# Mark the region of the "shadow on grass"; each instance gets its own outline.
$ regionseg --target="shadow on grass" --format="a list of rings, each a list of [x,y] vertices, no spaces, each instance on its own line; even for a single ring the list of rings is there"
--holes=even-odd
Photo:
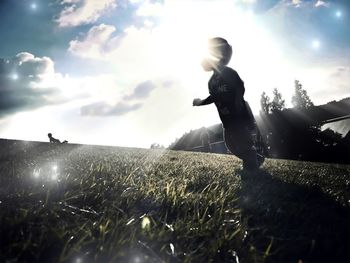
[[[349,210],[339,204],[317,188],[288,183],[274,177],[265,171],[259,171],[256,175],[242,176],[242,186],[240,192],[240,204],[242,211],[242,220],[246,222],[248,228],[246,242],[248,246],[258,251],[262,256],[266,258],[266,262],[297,262],[301,260],[305,262],[350,262],[349,248],[350,244],[349,240],[350,234],[349,228],[350,216]]]

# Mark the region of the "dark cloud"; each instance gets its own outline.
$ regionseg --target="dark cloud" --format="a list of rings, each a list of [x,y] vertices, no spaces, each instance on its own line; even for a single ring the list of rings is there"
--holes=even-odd
[[[328,98],[328,102],[330,100],[339,100],[350,96],[350,67],[346,66],[341,66],[334,69],[335,70],[330,70],[327,80],[327,83],[329,83],[329,88],[327,89],[319,89],[315,91],[314,91],[313,95],[316,99],[321,101],[322,100],[324,101],[325,98]]]
[[[133,111],[137,110],[142,107],[142,103],[130,104],[122,102],[120,102],[114,105],[110,105],[105,102],[97,102],[99,103],[94,103],[89,105],[83,106],[81,109],[81,115],[86,116],[120,116]]]
[[[58,91],[54,89],[47,90],[45,89],[38,89],[18,88],[14,89],[10,88],[4,88],[0,87],[0,117],[5,115],[24,110],[34,109],[48,104],[51,102],[47,98],[48,96],[52,96],[58,93]]]
[[[23,52],[11,59],[0,59],[0,117],[20,111],[34,109],[49,104],[53,103],[52,98],[60,92],[57,89],[52,87],[47,88],[40,87],[40,81],[49,74],[54,74],[53,62],[50,58],[44,57],[42,58],[34,57],[31,53]]]
[[[172,80],[166,80],[168,81],[164,81],[162,84],[163,87],[165,88],[169,88],[173,87],[176,83],[176,81]]]
[[[146,98],[150,95],[151,91],[155,89],[156,87],[156,85],[151,81],[145,81],[136,86],[136,87],[133,91],[133,93],[124,97],[125,100],[139,99]]]
[[[342,67],[338,67],[331,75],[332,78],[343,78],[348,77],[346,78],[350,79],[350,66],[347,67],[343,66]]]
[[[157,87],[152,81],[148,80],[137,85],[131,94],[123,97],[123,101],[121,101],[113,105],[107,103],[103,101],[83,106],[80,113],[84,116],[110,116],[114,115],[116,116],[120,116],[139,109],[142,107],[143,103],[140,102],[136,103],[129,103],[133,100],[143,99],[147,98],[153,90]]]

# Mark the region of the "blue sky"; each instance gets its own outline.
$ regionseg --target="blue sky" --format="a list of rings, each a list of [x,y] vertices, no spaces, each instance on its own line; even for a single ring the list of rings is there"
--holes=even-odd
[[[244,81],[246,88],[246,99],[257,114],[259,110],[259,99],[262,92],[272,93],[272,89],[278,87],[289,107],[293,89],[294,78],[300,80],[315,103],[320,104],[350,96],[350,1],[292,0],[230,0],[183,0],[146,1],[138,0],[22,0],[1,0],[0,5],[0,38],[0,138],[36,140],[46,140],[46,134],[51,131],[54,136],[74,142],[83,143],[146,147],[155,142],[167,145],[188,130],[210,125],[220,122],[214,106],[195,108],[191,106],[193,98],[207,96],[207,82],[210,76],[201,70],[200,61],[205,52],[206,39],[219,36],[225,37],[233,47],[234,52],[230,66],[236,69]]]

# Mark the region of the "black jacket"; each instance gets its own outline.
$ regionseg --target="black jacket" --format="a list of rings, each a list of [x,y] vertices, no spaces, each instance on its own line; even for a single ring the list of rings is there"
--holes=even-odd
[[[231,68],[227,67],[223,67],[218,71],[214,71],[214,73],[210,79],[208,84],[210,96],[203,101],[202,104],[203,105],[209,104],[214,102],[217,108],[219,115],[224,127],[227,128],[230,126],[254,121],[254,118],[247,108],[246,103],[244,99],[244,94],[245,90],[244,83],[241,79],[236,71]]]

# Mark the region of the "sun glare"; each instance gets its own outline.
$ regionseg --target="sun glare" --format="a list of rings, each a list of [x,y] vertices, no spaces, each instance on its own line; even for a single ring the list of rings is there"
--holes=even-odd
[[[201,1],[189,3],[185,11],[182,4],[174,1],[165,5],[164,14],[160,25],[154,29],[153,33],[154,47],[154,56],[156,61],[158,61],[157,69],[161,72],[170,72],[178,78],[186,86],[192,87],[192,95],[199,96],[207,91],[199,83],[206,83],[208,76],[202,70],[200,63],[202,59],[208,56],[207,43],[209,38],[218,36],[226,38],[233,47],[233,54],[232,59],[229,65],[237,69],[244,77],[248,75],[249,79],[247,83],[251,85],[248,90],[252,90],[256,88],[262,88],[257,77],[260,77],[261,68],[273,68],[277,66],[285,65],[282,60],[281,52],[279,50],[278,43],[269,36],[268,31],[255,22],[255,16],[253,12],[240,9],[233,3],[229,1],[223,1],[221,5],[214,4],[209,1]],[[246,95],[251,96],[248,91]],[[250,77],[254,75],[254,79]]]
[[[213,21],[208,18],[207,4],[203,3],[201,10],[198,10],[198,4],[188,3],[186,10],[184,10],[182,4],[173,2],[165,6],[163,19],[156,33],[156,38],[162,47],[157,46],[157,50],[160,50],[160,54],[168,53],[170,59],[169,64],[173,64],[178,69],[190,64],[199,64],[200,59],[206,54],[206,49],[207,39],[211,36],[209,30],[210,25]]]
[[[11,75],[11,79],[14,80],[18,80],[19,77],[18,74],[14,73]]]
[[[318,40],[313,40],[312,43],[312,47],[315,49],[319,49],[320,47],[320,41]]]
[[[187,72],[194,66],[199,66],[201,59],[205,56],[207,49],[206,44],[209,37],[199,30],[195,31],[193,27],[188,24],[186,18],[182,18],[180,23],[178,20],[169,18],[159,27],[155,33],[155,44],[154,46],[160,69],[166,67],[167,71],[177,72],[181,73]]]
[[[37,4],[36,3],[32,3],[30,6],[30,7],[32,10],[36,10],[37,8]]]
[[[243,34],[246,36],[250,35],[244,31],[252,30],[252,22],[253,12],[244,12],[235,8],[233,4],[226,1],[221,5],[214,5],[208,1],[189,3],[184,11],[183,4],[174,1],[165,5],[163,18],[160,25],[153,30],[154,49],[153,51],[155,58],[158,62],[158,70],[170,72],[178,77],[178,79],[186,83],[198,81],[198,78],[204,76],[197,73],[202,71],[200,64],[203,59],[209,56],[207,48],[208,39],[212,37],[224,37],[231,41],[238,39],[237,35]],[[240,25],[244,24],[244,30]],[[219,16],[215,15],[218,13],[222,14]]]

